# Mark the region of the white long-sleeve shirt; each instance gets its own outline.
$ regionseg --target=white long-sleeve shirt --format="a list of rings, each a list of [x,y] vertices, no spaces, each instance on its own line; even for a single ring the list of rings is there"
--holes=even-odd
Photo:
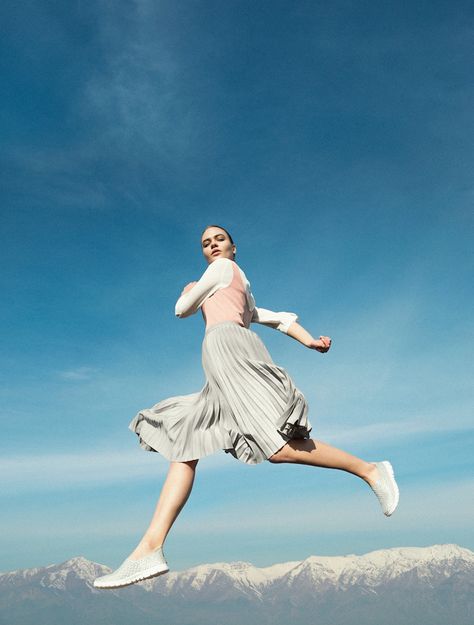
[[[235,291],[227,294],[227,299],[223,299],[223,303],[215,302],[217,313],[212,310],[213,321],[238,318],[242,325],[248,326],[245,320],[269,326],[282,332],[287,333],[289,326],[299,318],[294,312],[276,312],[256,306],[249,282],[243,270],[233,261],[227,258],[217,258],[207,268],[203,275],[192,287],[184,289],[175,306],[175,315],[181,318],[195,314],[200,307],[206,308],[206,302],[221,289],[229,289]],[[206,312],[202,313],[206,319]]]

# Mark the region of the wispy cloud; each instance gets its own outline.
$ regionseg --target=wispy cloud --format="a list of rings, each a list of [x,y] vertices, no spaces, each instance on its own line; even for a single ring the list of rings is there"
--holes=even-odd
[[[315,422],[324,429],[329,421],[340,415],[347,422],[355,423],[357,437],[365,426],[384,437],[384,430],[398,436],[425,431],[440,431],[444,429],[462,429],[472,427],[472,368],[469,356],[469,340],[452,340],[439,344],[439,327],[435,314],[442,318],[444,302],[434,302],[425,288],[430,279],[430,269],[427,258],[412,263],[408,254],[406,265],[390,286],[372,298],[371,304],[362,306],[359,297],[352,307],[338,309],[331,328],[315,328],[314,316],[309,309],[302,316],[302,324],[315,334],[323,331],[333,337],[332,351],[323,356],[288,348],[287,352],[281,360],[307,397]],[[472,335],[472,323],[463,317],[458,322],[455,337]],[[363,273],[353,290],[364,292],[364,282],[370,283],[370,275]],[[352,427],[345,431],[337,432],[350,440],[354,439]]]
[[[415,484],[402,485],[399,507],[393,517],[387,518],[382,513],[378,502],[371,490],[363,484],[355,482],[353,492],[342,492],[326,488],[323,492],[315,490],[310,495],[285,493],[284,506],[279,496],[271,499],[267,495],[251,501],[209,505],[202,511],[194,510],[192,515],[186,511],[173,529],[174,536],[234,536],[238,534],[255,535],[268,533],[268,528],[283,537],[296,531],[301,535],[332,535],[340,533],[377,532],[404,532],[415,531],[419,533],[424,524],[429,523],[430,532],[471,528],[474,523],[474,500],[466,497],[466,493],[474,491],[474,480],[470,478],[460,481],[423,486]],[[80,525],[65,522],[64,513],[55,520],[46,509],[35,520],[35,536],[49,536],[53,533],[58,536],[66,537],[90,535],[96,537],[128,536],[135,533],[144,523],[136,511],[123,508],[118,516],[115,509],[103,512],[103,523],[98,523],[94,516],[82,517]],[[0,519],[0,532],[12,539],[19,538],[29,525],[23,515],[16,521]],[[73,509],[68,514],[75,515]]]
[[[294,530],[296,520],[298,524],[298,531],[311,532],[316,528],[321,532],[334,533],[348,531],[366,531],[387,529],[390,522],[397,530],[418,529],[429,517],[431,526],[470,527],[474,521],[474,498],[466,499],[466,492],[474,492],[474,479],[470,478],[460,481],[431,485],[426,487],[414,484],[406,486],[402,485],[399,508],[389,521],[380,511],[378,502],[370,489],[363,484],[349,494],[325,489],[324,493],[313,492],[310,498],[307,494],[294,496],[286,492],[284,507],[279,500],[270,501],[265,500],[253,502],[251,514],[242,514],[241,505],[237,503],[219,507],[219,512],[194,514],[192,519],[183,521],[178,531],[184,534],[194,533],[266,532],[270,526],[273,530],[287,533]],[[436,519],[430,513],[436,509]],[[464,502],[460,513],[460,501]],[[374,510],[380,513],[374,515]]]
[[[98,369],[90,367],[83,366],[75,369],[62,371],[58,372],[59,377],[68,380],[76,381],[87,380],[91,379],[94,373],[98,372]]]
[[[129,4],[124,13],[104,4],[95,8],[94,25],[95,36],[90,42],[90,49],[95,58],[95,64],[77,67],[75,96],[67,101],[68,115],[75,129],[80,128],[81,132],[70,135],[66,132],[48,147],[42,140],[38,148],[32,143],[5,146],[5,164],[10,172],[8,183],[15,195],[15,201],[27,201],[28,205],[45,203],[75,209],[108,209],[115,206],[115,193],[133,205],[142,207],[147,198],[148,188],[163,177],[183,179],[183,164],[200,156],[200,124],[196,122],[196,102],[186,95],[189,82],[184,79],[177,50],[168,50],[160,30],[160,6],[150,1]],[[26,188],[21,181],[26,174],[29,183]],[[161,203],[160,214],[166,213],[166,205]]]
[[[129,160],[132,155],[134,160],[150,166],[153,157],[167,164],[167,170],[177,159],[181,162],[198,146],[194,110],[197,102],[187,102],[183,90],[183,70],[179,64],[179,51],[175,48],[172,54],[165,44],[166,37],[160,35],[160,7],[152,2],[142,2],[128,6],[127,13],[127,28],[123,29],[123,16],[105,6],[98,11],[97,17],[100,45],[103,55],[101,64],[95,67],[85,85],[81,107],[100,124],[101,130],[100,144],[115,148]]]
[[[321,428],[315,438],[325,438],[343,443],[376,442],[395,441],[423,434],[471,432],[474,428],[472,422],[453,419],[436,421],[428,417],[420,417],[408,420],[388,422],[373,423],[356,427],[341,427],[334,429]]]
[[[4,493],[49,491],[54,490],[92,488],[111,484],[150,479],[165,475],[169,465],[168,461],[159,454],[144,451],[140,448],[132,450],[113,450],[104,448],[72,453],[28,454],[3,457],[0,461],[0,473],[4,481]],[[405,440],[409,437],[430,433],[455,433],[472,431],[472,425],[450,421],[434,423],[427,418],[421,417],[417,420],[412,420],[402,427],[399,422],[385,422],[349,428],[321,429],[314,433],[313,438],[323,440],[334,445],[366,442],[371,447],[388,440],[392,443]],[[235,468],[236,460],[222,451],[201,459],[199,470],[218,471]]]
[[[80,488],[88,488],[127,481],[153,479],[167,473],[169,462],[158,454],[153,452],[146,452],[140,448],[129,451],[98,449],[75,453],[56,453],[32,455],[18,455],[0,458],[0,472],[3,482],[2,489],[4,494],[23,492],[33,492]],[[200,469],[213,470],[232,462],[224,453],[201,459]]]

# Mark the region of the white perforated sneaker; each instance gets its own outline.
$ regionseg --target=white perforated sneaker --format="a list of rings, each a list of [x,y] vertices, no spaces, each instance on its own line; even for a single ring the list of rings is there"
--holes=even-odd
[[[379,478],[374,484],[370,486],[378,498],[382,508],[383,512],[386,516],[391,516],[397,507],[399,500],[399,489],[395,480],[393,468],[390,462],[386,461],[372,463],[377,467],[379,474]]]
[[[96,578],[93,583],[94,587],[99,588],[114,588],[126,586],[131,584],[163,574],[169,571],[168,565],[164,556],[162,546],[161,546],[145,557],[135,560],[128,558],[112,573]]]

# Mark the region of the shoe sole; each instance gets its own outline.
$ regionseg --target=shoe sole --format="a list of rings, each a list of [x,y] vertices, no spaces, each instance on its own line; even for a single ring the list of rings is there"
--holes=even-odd
[[[399,489],[395,479],[393,468],[390,462],[386,461],[382,461],[381,464],[383,464],[386,470],[391,481],[391,485],[394,491],[395,500],[393,506],[386,512],[384,512],[385,516],[391,516],[397,507],[399,502]]]
[[[163,566],[158,569],[154,566],[153,568],[139,574],[133,576],[129,576],[119,581],[107,583],[107,582],[102,583],[98,582],[97,585],[94,581],[94,587],[99,588],[118,588],[128,586],[140,581],[153,578],[168,572],[169,568],[167,567],[163,569]]]

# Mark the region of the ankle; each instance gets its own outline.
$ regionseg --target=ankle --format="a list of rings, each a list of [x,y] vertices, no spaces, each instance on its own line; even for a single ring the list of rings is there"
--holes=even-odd
[[[366,467],[364,471],[360,476],[367,484],[372,485],[376,482],[379,476],[377,467],[376,467],[375,463],[366,463]]]
[[[139,546],[151,551],[154,551],[163,546],[164,541],[160,539],[159,540],[155,539],[147,538],[143,538],[139,545]]]

